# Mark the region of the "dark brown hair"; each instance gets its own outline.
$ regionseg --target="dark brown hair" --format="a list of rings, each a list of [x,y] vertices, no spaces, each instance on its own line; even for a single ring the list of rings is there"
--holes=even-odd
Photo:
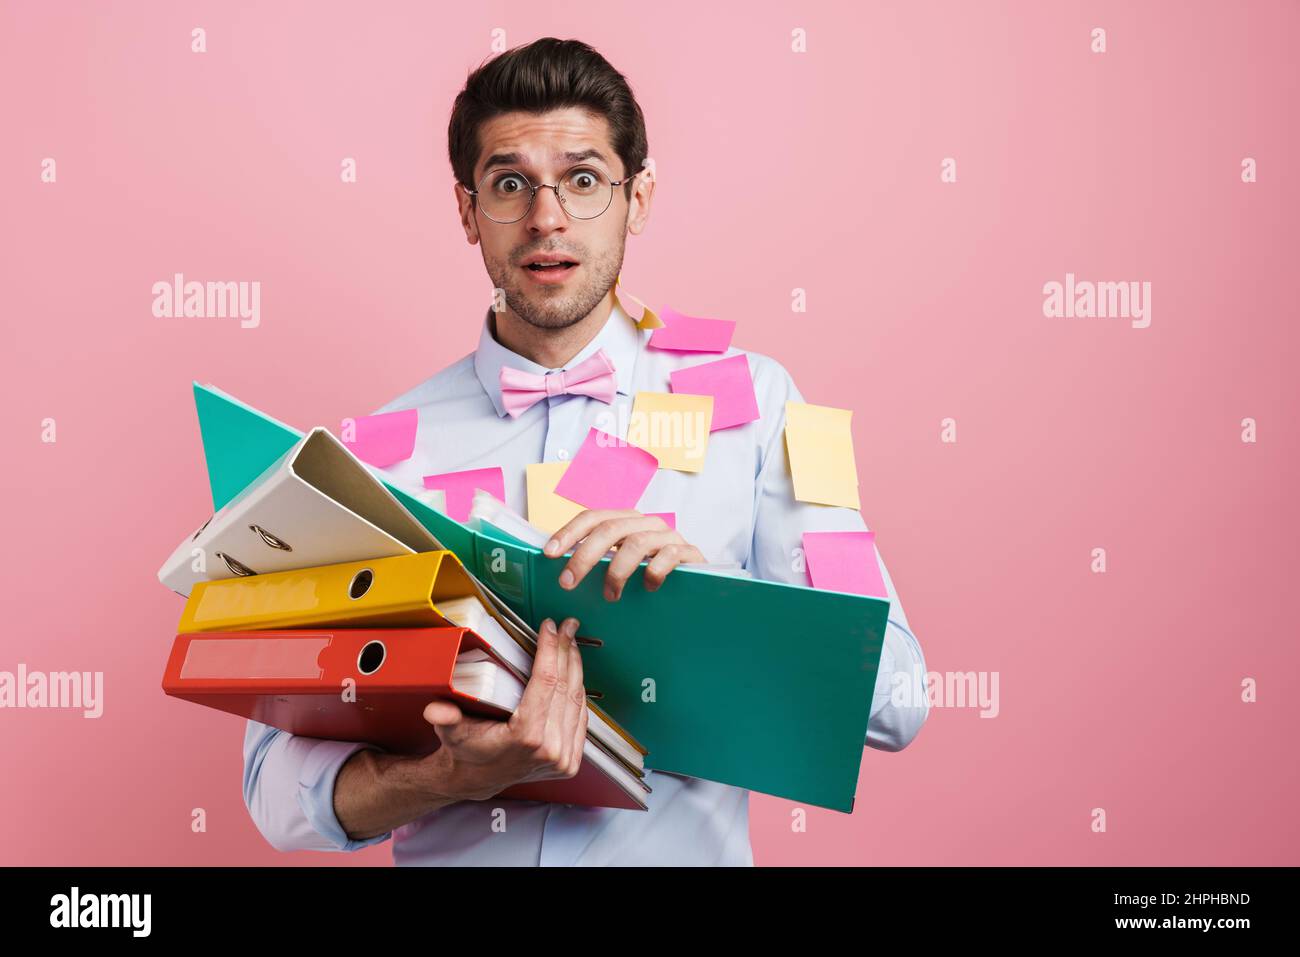
[[[454,174],[461,184],[473,189],[474,168],[481,148],[478,135],[480,124],[498,115],[515,111],[538,113],[569,107],[580,107],[607,118],[612,146],[624,164],[625,195],[630,198],[633,185],[630,178],[642,168],[648,149],[643,113],[626,79],[600,53],[582,41],[545,37],[507,51],[483,63],[468,76],[465,86],[455,99],[448,130],[448,151]]]

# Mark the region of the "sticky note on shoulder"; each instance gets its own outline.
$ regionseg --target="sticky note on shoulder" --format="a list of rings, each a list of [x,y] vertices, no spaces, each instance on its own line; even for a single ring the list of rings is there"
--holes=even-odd
[[[527,505],[529,523],[549,534],[561,528],[584,509],[581,504],[555,494],[555,488],[569,466],[569,462],[532,463],[526,467]]]
[[[688,316],[666,307],[657,316],[663,325],[654,329],[647,344],[649,348],[674,351],[722,353],[729,348],[736,324],[734,320],[720,320]]]
[[[658,461],[652,453],[592,427],[555,488],[555,493],[590,509],[634,509],[658,468]]]
[[[418,410],[412,409],[342,420],[340,439],[360,460],[378,468],[385,468],[410,458],[413,453],[418,425]]]
[[[672,371],[669,376],[672,392],[678,394],[712,395],[714,400],[710,431],[716,431],[741,425],[760,418],[751,371],[745,354],[738,355]]]
[[[882,577],[874,542],[875,533],[870,531],[849,531],[845,532],[805,532],[802,537],[806,566],[811,586],[821,589],[888,598],[888,592]]]
[[[859,508],[858,481],[851,432],[851,411],[796,402],[786,402],[785,437],[792,475],[796,500],[810,503]]]
[[[690,472],[700,472],[704,465],[711,426],[714,398],[708,395],[638,392],[635,396],[627,430],[627,441],[651,453],[658,461],[658,467]]]

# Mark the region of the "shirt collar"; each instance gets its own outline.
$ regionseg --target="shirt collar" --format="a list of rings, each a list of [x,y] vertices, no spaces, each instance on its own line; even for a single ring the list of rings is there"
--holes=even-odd
[[[568,370],[603,349],[614,365],[618,394],[631,395],[633,372],[639,349],[641,334],[635,322],[623,310],[616,297],[609,317],[599,333],[563,367],[549,369],[515,353],[498,342],[492,335],[491,326],[492,311],[490,307],[485,314],[479,342],[474,355],[474,369],[480,382],[500,417],[507,415],[500,392],[500,369],[505,366],[536,374]]]

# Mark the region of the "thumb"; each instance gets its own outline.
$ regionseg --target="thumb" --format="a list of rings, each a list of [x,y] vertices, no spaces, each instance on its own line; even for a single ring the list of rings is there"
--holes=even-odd
[[[441,700],[436,700],[429,703],[424,710],[423,715],[424,719],[436,728],[441,727],[449,727],[457,725],[463,717],[461,710],[453,703]]]

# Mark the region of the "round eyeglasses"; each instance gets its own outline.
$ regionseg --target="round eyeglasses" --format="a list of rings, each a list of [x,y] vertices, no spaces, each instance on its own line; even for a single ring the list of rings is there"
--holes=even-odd
[[[484,175],[476,189],[465,191],[476,198],[479,208],[492,221],[503,224],[517,222],[526,216],[530,210],[538,190],[546,188],[553,189],[561,206],[569,217],[580,219],[593,219],[604,213],[611,205],[614,188],[630,180],[614,181],[598,169],[590,166],[575,166],[564,172],[555,185],[545,184],[534,185],[521,173],[512,169],[493,170]]]

